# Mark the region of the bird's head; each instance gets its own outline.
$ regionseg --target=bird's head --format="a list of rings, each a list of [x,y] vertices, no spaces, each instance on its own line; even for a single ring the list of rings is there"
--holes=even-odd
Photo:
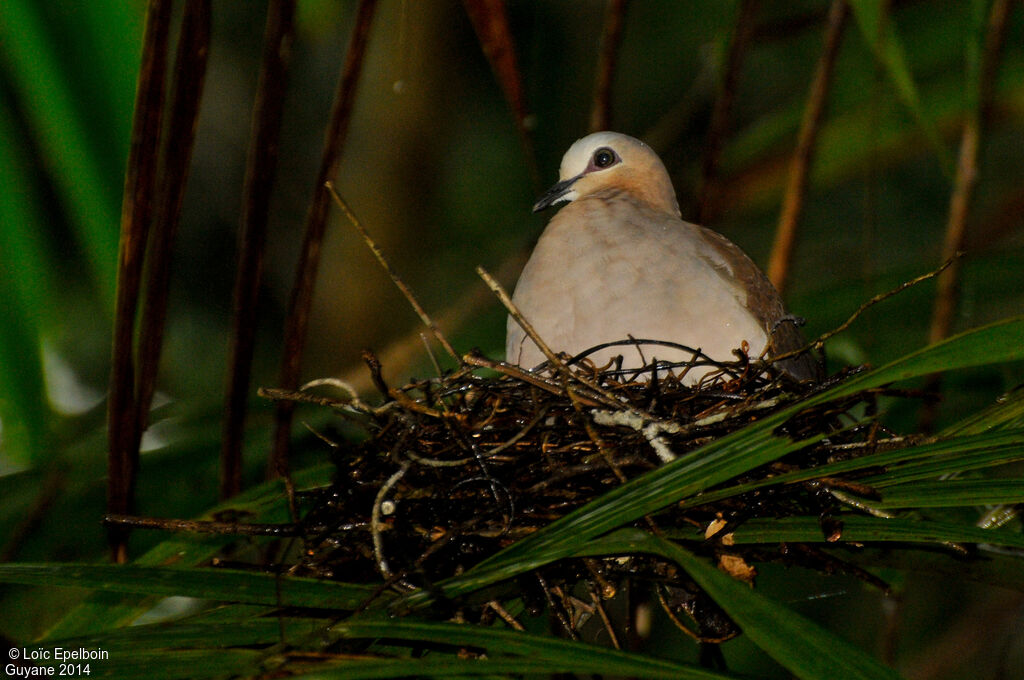
[[[665,166],[655,152],[642,141],[623,134],[608,131],[594,133],[576,141],[564,155],[561,163],[559,181],[538,200],[532,209],[537,212],[557,203],[573,201],[606,189],[620,189],[628,192],[638,200],[644,201],[653,208],[676,216],[680,214],[675,192]]]

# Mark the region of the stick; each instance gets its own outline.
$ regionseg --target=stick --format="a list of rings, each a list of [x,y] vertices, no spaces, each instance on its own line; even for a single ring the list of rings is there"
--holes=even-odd
[[[103,517],[103,525],[108,526],[130,527],[136,529],[154,529],[168,531],[207,534],[291,537],[301,535],[298,525],[290,523],[280,524],[250,524],[219,521],[152,518],[117,514],[108,514]]]

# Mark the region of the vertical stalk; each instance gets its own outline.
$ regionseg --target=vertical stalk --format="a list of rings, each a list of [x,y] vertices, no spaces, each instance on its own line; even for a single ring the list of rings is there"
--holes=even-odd
[[[325,185],[336,175],[345,141],[376,5],[376,0],[361,0],[357,10],[355,25],[337,87],[327,130],[318,173],[309,210],[307,214],[305,233],[287,314],[283,355],[278,386],[285,389],[296,389],[299,385],[302,358],[308,326],[308,322],[330,201]],[[294,406],[293,402],[281,401],[276,406],[276,425],[269,471],[271,476],[285,476],[289,470],[288,457]]]
[[[238,493],[242,485],[242,458],[246,412],[255,344],[258,298],[262,279],[270,196],[276,172],[291,45],[294,33],[295,0],[271,0],[268,7],[261,69],[253,109],[250,138],[243,192],[238,261],[233,296],[232,332],[227,380],[221,461],[220,496],[226,499]]]
[[[122,201],[111,371],[108,408],[108,513],[128,514],[131,510],[137,452],[134,346],[134,331],[144,254],[153,208],[162,116],[167,53],[173,3],[169,0],[150,0],[146,14],[141,63],[137,84],[135,107]],[[110,530],[110,541],[114,562],[126,561],[126,534],[119,530]]]

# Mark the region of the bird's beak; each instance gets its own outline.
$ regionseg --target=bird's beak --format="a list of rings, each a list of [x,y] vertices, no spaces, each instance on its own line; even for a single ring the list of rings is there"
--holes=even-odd
[[[533,212],[538,212],[556,203],[564,201],[571,201],[576,196],[569,196],[573,184],[582,177],[582,174],[559,182],[552,186],[533,206]]]

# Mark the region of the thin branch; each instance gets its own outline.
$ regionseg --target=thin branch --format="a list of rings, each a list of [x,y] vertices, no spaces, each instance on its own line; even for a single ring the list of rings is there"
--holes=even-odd
[[[127,163],[122,203],[116,296],[108,409],[108,511],[125,513],[132,508],[135,471],[136,411],[135,402],[134,331],[144,254],[153,208],[163,106],[164,84],[172,4],[169,0],[150,0],[147,9],[142,55],[137,87],[129,156]],[[114,562],[126,561],[126,532],[111,530],[110,539]]]
[[[724,72],[713,108],[702,161],[702,170],[698,200],[698,212],[697,221],[703,225],[714,218],[713,207],[716,202],[715,191],[717,187],[719,162],[723,145],[731,124],[732,111],[739,79],[742,63],[755,28],[759,0],[741,0],[738,11]]]
[[[487,368],[520,381],[529,383],[552,394],[560,395],[564,393],[563,385],[549,381],[544,377],[516,365],[489,359],[478,354],[471,353],[466,355],[462,358],[468,366]],[[590,401],[587,406],[599,406],[597,402]]]
[[[493,600],[488,602],[488,606],[508,625],[519,632],[526,631],[522,624],[509,613],[501,604],[498,600]]]
[[[382,267],[412,307],[422,322],[431,332],[447,353],[460,363],[460,358],[444,335],[419,303],[411,291],[398,274],[390,265],[380,248],[348,206],[336,191],[332,182],[326,182],[326,188],[333,200],[360,234],[366,244]]]
[[[849,14],[848,0],[833,0],[828,17],[822,53],[818,62],[800,127],[796,149],[791,163],[787,186],[767,272],[769,278],[782,295],[785,290],[799,221],[801,217],[807,190],[809,173],[813,162],[817,138],[831,85],[834,68]]]
[[[450,330],[457,329],[474,319],[493,302],[493,294],[483,286],[467,286],[463,293],[448,304],[447,308],[433,315],[439,326]],[[420,339],[421,332],[418,326],[408,333],[395,340],[378,353],[380,363],[387,366],[390,372],[396,374],[405,374],[409,366],[422,358],[422,343]],[[371,381],[372,373],[367,372],[361,363],[345,370],[342,375],[346,382],[354,385],[360,390],[375,388]],[[514,257],[504,259],[495,277],[499,280],[510,280],[521,270],[526,261],[526,253],[517,250]]]
[[[522,314],[506,291],[482,266],[478,266],[475,271],[500,300],[514,320],[522,327],[524,331],[535,343],[553,367],[567,370],[564,364],[547,344],[528,320]]]
[[[263,270],[270,196],[276,173],[282,120],[294,28],[295,0],[272,0],[268,8],[261,69],[253,109],[252,124],[243,193],[238,262],[233,297],[232,333],[226,394],[221,463],[220,498],[230,498],[241,490],[242,457],[246,412],[255,344],[257,309]]]
[[[623,31],[625,16],[629,0],[609,0],[606,6],[603,31],[601,36],[594,98],[590,119],[590,131],[595,132],[609,129],[611,118],[611,91],[616,69]]]
[[[610,642],[614,649],[621,650],[622,646],[611,620],[603,605],[603,596],[593,582],[588,582],[588,590],[592,601],[592,605],[597,612],[601,620]],[[602,589],[615,588],[604,580],[596,566],[596,560],[590,559],[585,562],[591,571],[593,577],[602,587]]]
[[[392,404],[386,403],[378,408],[373,408],[364,403],[359,397],[354,387],[337,378],[321,378],[310,381],[301,386],[299,390],[285,390],[277,388],[258,388],[257,393],[260,397],[276,401],[287,400],[304,403],[309,403],[341,410],[349,409],[364,414],[375,415],[389,409]],[[347,395],[339,398],[322,396],[308,392],[314,387],[329,386],[342,392]]]
[[[306,221],[304,237],[289,304],[284,334],[284,346],[278,387],[295,390],[300,381],[302,359],[308,327],[309,316],[329,207],[329,196],[324,185],[337,174],[354,103],[377,0],[361,0],[358,7],[352,36],[336,90],[329,123],[326,131],[320,166],[314,186],[313,195]],[[276,409],[276,427],[268,473],[273,476],[287,476],[289,445],[294,408],[293,402],[278,402]]]
[[[129,515],[108,514],[103,517],[104,526],[128,527],[134,529],[152,529],[165,531],[207,534],[250,536],[293,537],[301,535],[301,528],[294,523],[278,524],[257,524],[204,520],[190,520],[142,517]]]

